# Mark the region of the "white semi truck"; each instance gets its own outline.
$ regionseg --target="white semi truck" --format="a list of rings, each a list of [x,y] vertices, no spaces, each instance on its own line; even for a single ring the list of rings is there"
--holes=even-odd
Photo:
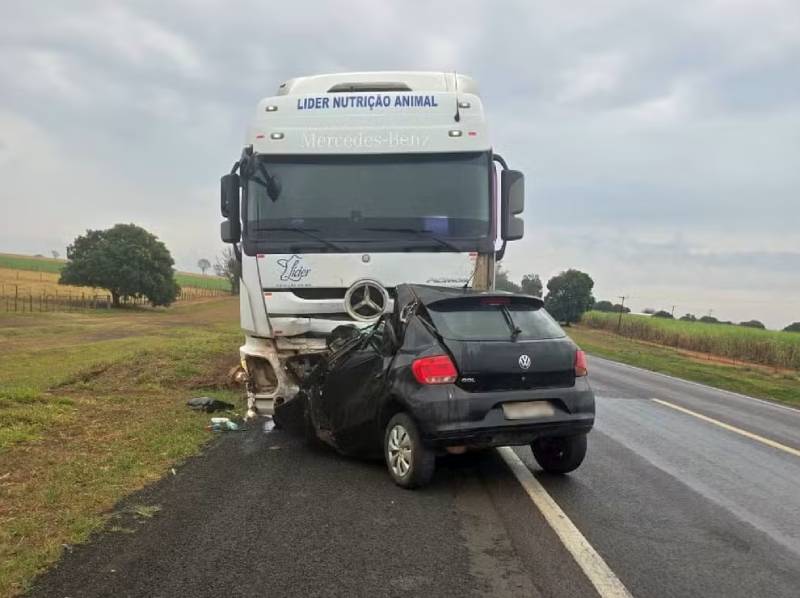
[[[260,100],[240,159],[221,181],[222,241],[232,244],[241,263],[241,323],[246,339],[239,352],[247,380],[248,416],[272,414],[275,406],[294,396],[311,355],[326,351],[326,336],[340,324],[369,325],[392,307],[394,287],[403,282],[481,288],[493,287],[495,264],[502,256],[507,241],[523,237],[524,180],[492,148],[476,82],[461,74],[437,72],[356,72],[295,78],[281,84],[276,95]]]

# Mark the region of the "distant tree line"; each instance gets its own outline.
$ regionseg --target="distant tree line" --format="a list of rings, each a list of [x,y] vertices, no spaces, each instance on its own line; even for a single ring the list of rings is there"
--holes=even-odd
[[[562,272],[550,279],[547,284],[548,293],[544,297],[545,307],[554,318],[566,324],[579,321],[583,313],[591,309],[602,312],[627,314],[631,312],[629,307],[606,300],[595,301],[592,292],[594,282],[588,274],[573,269]],[[543,286],[539,274],[525,274],[519,284],[510,279],[508,272],[499,266],[495,278],[495,289],[531,295],[542,298]],[[758,329],[767,329],[761,321],[755,319],[740,322],[724,321],[710,315],[696,316],[689,312],[677,319],[681,321],[715,324],[725,324]],[[674,314],[670,311],[644,307],[643,313],[657,318],[675,319]],[[783,331],[800,333],[800,322],[795,322],[783,328]]]

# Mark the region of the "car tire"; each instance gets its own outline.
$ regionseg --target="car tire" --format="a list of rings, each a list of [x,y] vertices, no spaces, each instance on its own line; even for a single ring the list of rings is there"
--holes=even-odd
[[[580,435],[559,437],[548,437],[537,439],[531,443],[531,449],[536,460],[545,472],[556,474],[564,474],[573,471],[579,467],[584,460],[587,450],[587,437],[585,433]]]
[[[410,489],[424,486],[429,483],[433,475],[435,467],[435,453],[423,443],[417,425],[411,417],[404,413],[399,413],[392,417],[385,428],[384,437],[384,456],[389,474],[395,483],[401,487]]]

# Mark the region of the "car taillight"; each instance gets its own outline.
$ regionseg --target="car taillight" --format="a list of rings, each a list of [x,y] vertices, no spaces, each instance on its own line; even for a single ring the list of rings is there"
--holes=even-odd
[[[576,377],[580,377],[585,376],[588,374],[587,362],[585,352],[579,349],[577,349],[575,355],[574,368]]]
[[[451,359],[446,355],[438,355],[436,356],[425,357],[415,360],[412,364],[412,372],[417,381],[421,384],[443,384],[455,382],[457,375],[457,371]]]

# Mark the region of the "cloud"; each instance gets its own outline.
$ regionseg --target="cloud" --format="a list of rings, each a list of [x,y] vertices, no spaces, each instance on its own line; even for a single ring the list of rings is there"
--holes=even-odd
[[[479,81],[486,104],[495,148],[527,175],[527,238],[509,246],[507,262],[515,276],[531,271],[547,275],[569,266],[583,266],[595,276],[601,294],[679,291],[688,297],[724,298],[725,309],[747,311],[765,301],[800,295],[800,285],[791,275],[798,249],[800,120],[800,4],[792,0],[680,0],[666,4],[616,0],[579,0],[564,3],[515,1],[496,6],[483,3],[376,2],[277,4],[249,1],[232,8],[221,1],[137,2],[72,1],[5,4],[0,13],[0,199],[9,217],[0,222],[0,249],[39,252],[67,242],[87,227],[131,220],[150,226],[167,241],[183,268],[217,252],[217,180],[239,154],[248,120],[258,99],[273,92],[283,79],[318,72],[373,69],[442,69],[471,73]],[[780,319],[799,307],[782,303]]]

